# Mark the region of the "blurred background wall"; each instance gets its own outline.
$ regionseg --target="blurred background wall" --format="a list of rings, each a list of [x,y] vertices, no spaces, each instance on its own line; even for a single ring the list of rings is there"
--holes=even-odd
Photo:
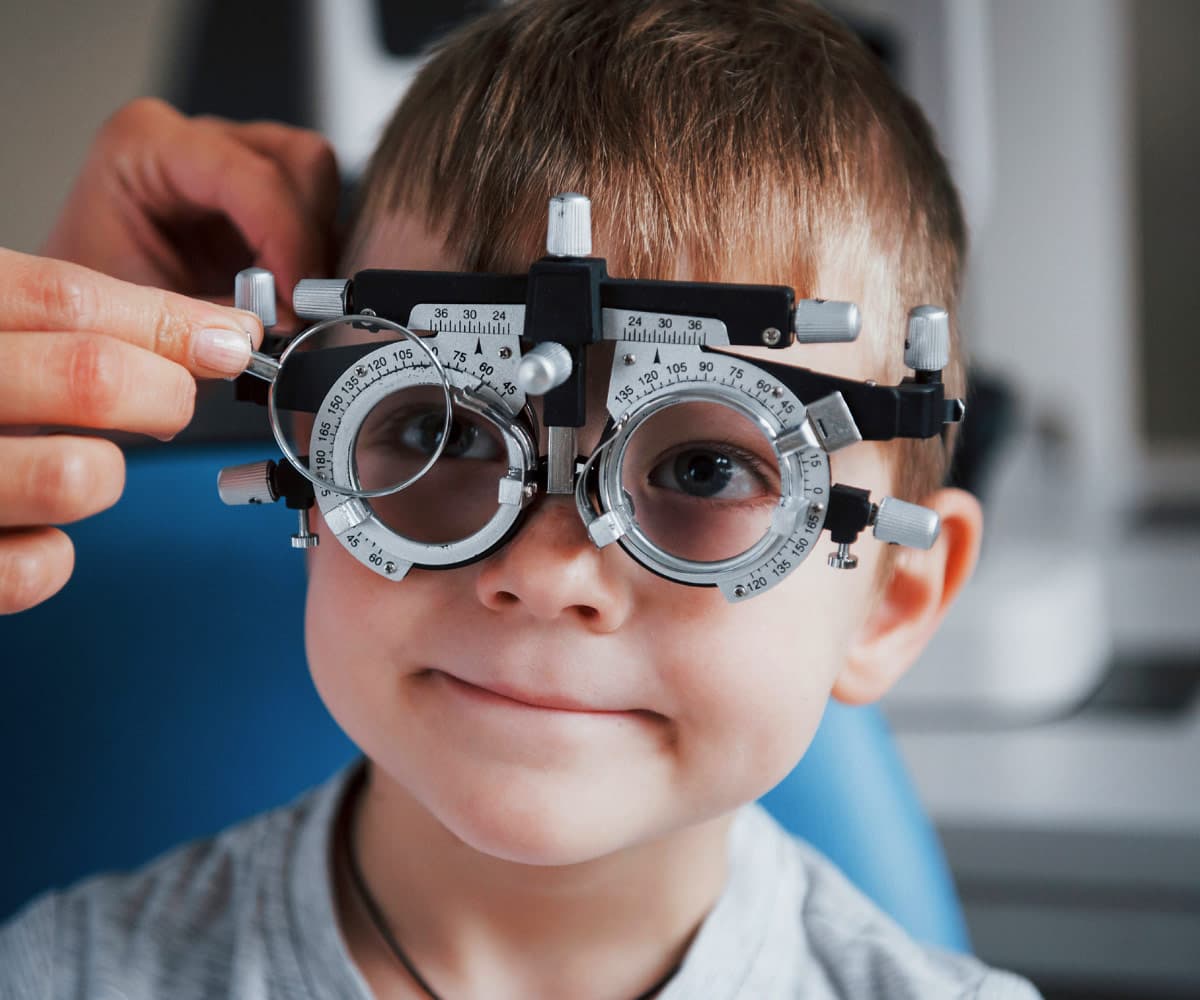
[[[1200,114],[1196,109],[1200,89],[1200,60],[1196,60],[1195,45],[1200,36],[1200,5],[1192,0],[1152,0],[1131,5],[1135,81],[1133,103],[1137,165],[1136,206],[1140,224],[1141,332],[1139,357],[1143,394],[1142,426],[1157,450],[1166,455],[1195,457],[1200,435],[1200,406],[1196,403],[1195,375],[1200,369],[1200,339],[1195,334],[1195,317],[1200,316],[1200,284],[1195,280],[1200,257]],[[1199,470],[1193,463],[1178,478],[1195,484]]]
[[[5,98],[0,104],[0,133],[8,137],[0,164],[0,246],[34,253],[44,238],[98,127],[118,106],[138,95],[163,93],[179,20],[187,5],[177,0],[111,0],[98,4],[53,0],[25,4],[5,0],[0,5],[0,77]]]

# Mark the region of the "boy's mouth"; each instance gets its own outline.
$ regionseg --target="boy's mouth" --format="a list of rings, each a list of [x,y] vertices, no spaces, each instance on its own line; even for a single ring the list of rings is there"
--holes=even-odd
[[[529,692],[501,682],[490,682],[486,685],[472,682],[442,670],[430,669],[427,673],[436,676],[453,687],[457,692],[478,699],[490,699],[536,709],[592,714],[657,716],[657,713],[639,709],[613,709],[596,707],[569,695],[544,692]]]

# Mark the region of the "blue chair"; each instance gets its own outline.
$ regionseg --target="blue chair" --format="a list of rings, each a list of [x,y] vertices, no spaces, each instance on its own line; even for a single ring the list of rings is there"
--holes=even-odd
[[[77,546],[76,572],[62,593],[36,609],[1,620],[0,759],[7,761],[0,835],[0,922],[47,886],[64,886],[94,871],[135,867],[175,844],[208,834],[289,799],[330,775],[358,753],[320,703],[308,675],[303,650],[304,573],[301,556],[288,546],[296,515],[282,507],[226,509],[215,496],[216,473],[221,466],[275,456],[273,444],[151,448],[129,455],[126,495],[114,509],[67,529]],[[878,711],[832,705],[805,760],[762,801],[784,825],[832,858],[855,883],[921,941],[966,951],[965,927],[942,853]]]

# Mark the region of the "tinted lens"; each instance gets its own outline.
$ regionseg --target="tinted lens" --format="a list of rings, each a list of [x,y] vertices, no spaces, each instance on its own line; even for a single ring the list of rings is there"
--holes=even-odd
[[[621,472],[622,487],[632,503],[634,519],[643,534],[657,546],[675,557],[697,562],[715,562],[733,558],[753,547],[769,530],[773,511],[780,501],[781,475],[772,447],[758,425],[734,409],[714,402],[683,402],[656,412],[635,429],[627,446]]]
[[[500,431],[491,422],[456,406],[445,448],[431,469],[413,484],[400,492],[367,501],[384,525],[404,537],[427,544],[444,544],[464,539],[484,527],[497,511],[499,482],[508,470],[507,451]],[[417,387],[385,397],[368,415],[357,438],[354,454],[360,488],[370,490],[400,482],[416,474],[433,453],[442,437],[445,399],[436,387]]]

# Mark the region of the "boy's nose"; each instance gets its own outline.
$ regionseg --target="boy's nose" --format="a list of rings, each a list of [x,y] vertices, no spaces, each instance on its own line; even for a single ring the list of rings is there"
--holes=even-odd
[[[570,497],[546,496],[531,511],[513,539],[482,563],[476,581],[476,593],[482,604],[491,610],[527,614],[543,622],[570,619],[599,634],[619,630],[632,609],[633,597],[629,580],[609,563],[622,553],[600,551],[589,539]]]

